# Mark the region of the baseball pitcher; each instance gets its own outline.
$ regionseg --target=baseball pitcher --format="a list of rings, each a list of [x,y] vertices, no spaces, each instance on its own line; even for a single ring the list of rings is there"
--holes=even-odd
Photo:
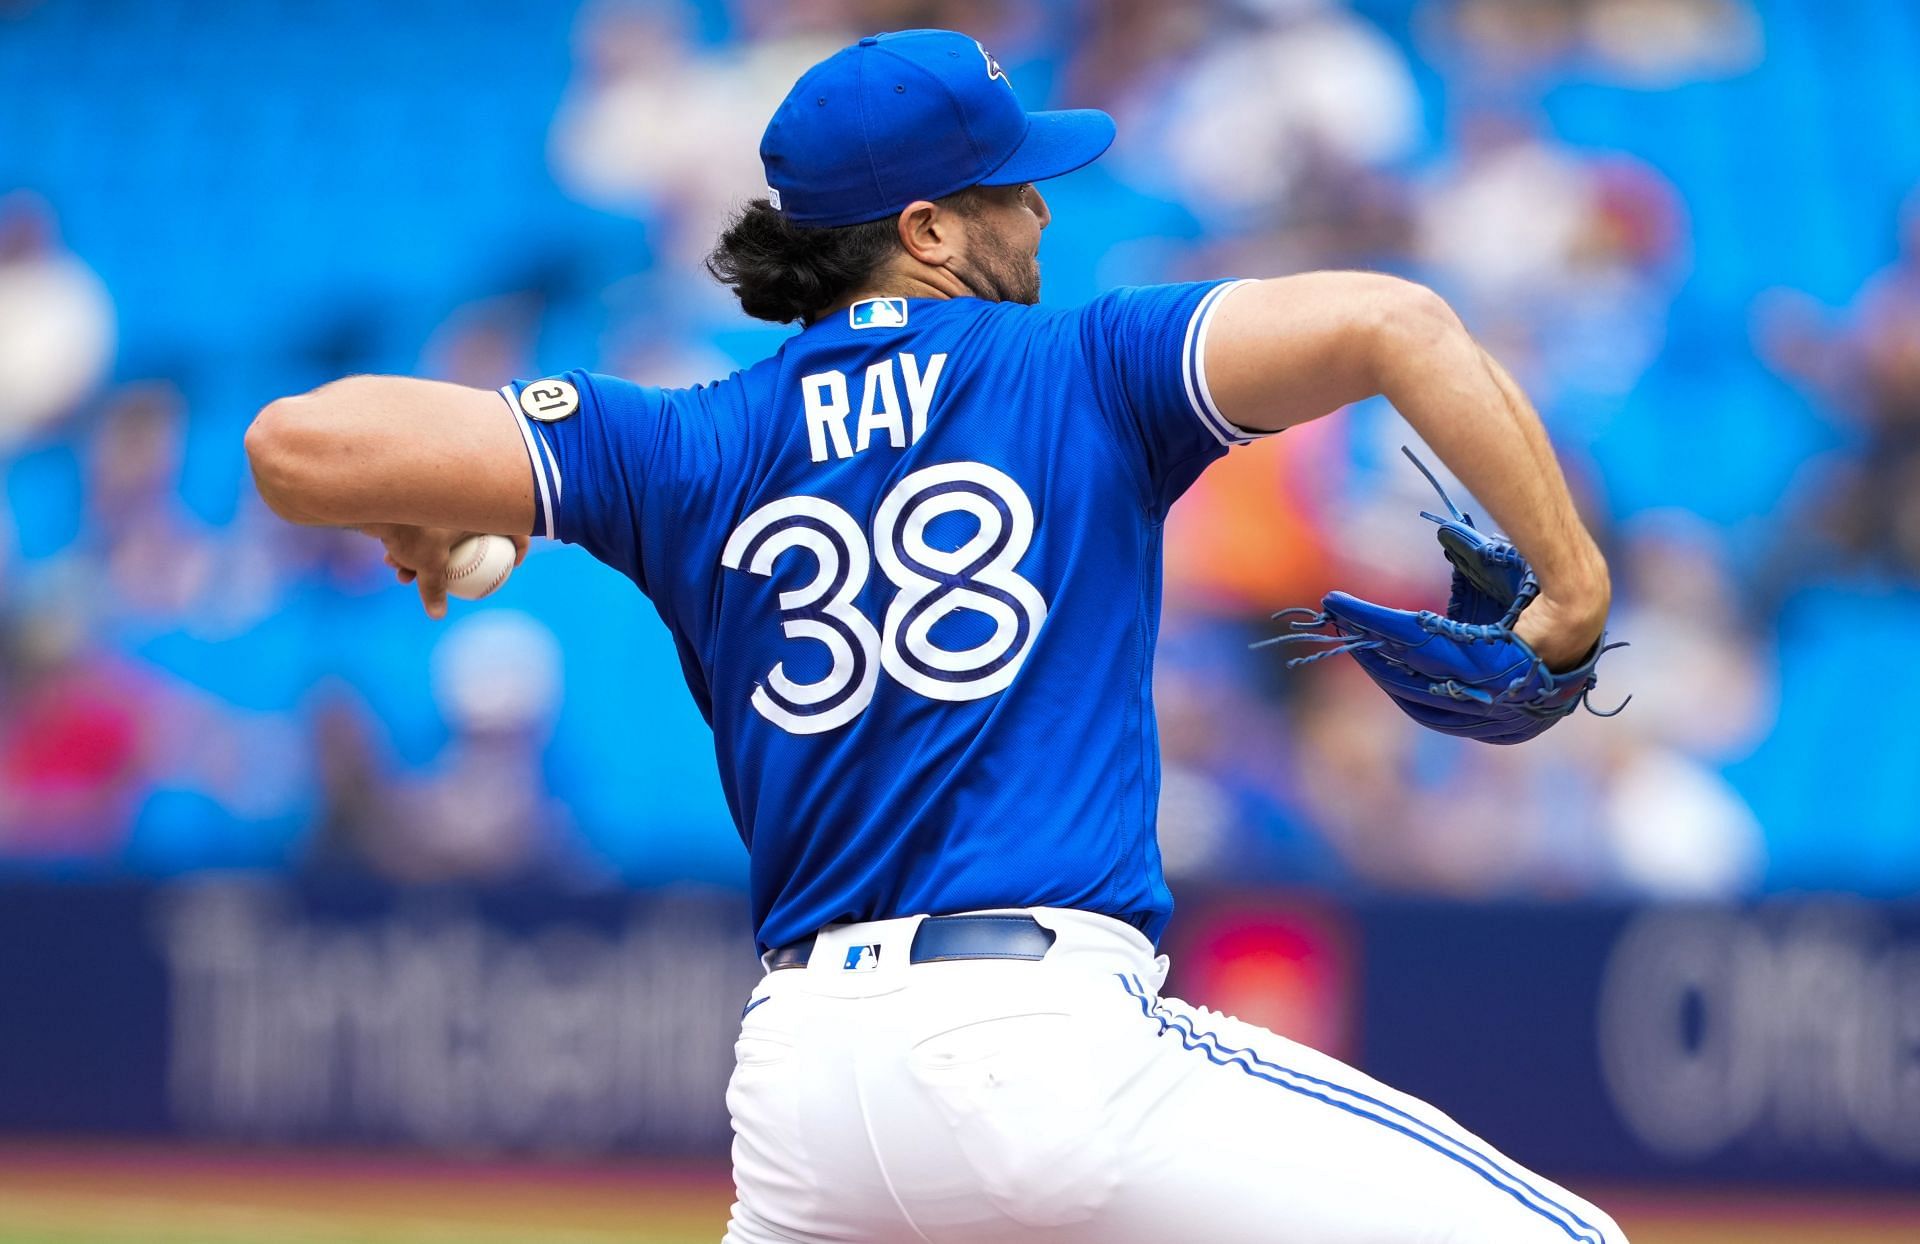
[[[484,391],[410,378],[355,376],[267,406],[246,437],[261,494],[286,519],[366,529],[438,617],[449,548],[470,533],[528,534],[580,544],[647,594],[673,635],[689,688],[712,728],[722,784],[750,858],[752,915],[766,975],[745,1005],[728,1101],[736,1130],[731,1244],[976,1241],[1621,1244],[1608,1215],[1496,1151],[1437,1110],[1285,1037],[1161,994],[1169,963],[1155,950],[1172,908],[1154,836],[1159,773],[1152,684],[1165,515],[1203,469],[1233,448],[1382,393],[1491,514],[1506,540],[1457,519],[1442,529],[1456,588],[1448,614],[1398,612],[1336,594],[1295,628],[1349,652],[1423,725],[1497,743],[1545,730],[1585,694],[1609,605],[1609,579],[1528,401],[1435,294],[1393,276],[1343,272],[1120,289],[1075,310],[1042,307],[1036,253],[1051,214],[1037,184],[1097,159],[1115,135],[1100,111],[1026,112],[994,57],[962,34],[924,29],[864,38],[808,71],[771,118],[761,148],[768,190],[732,219],[708,264],[753,317],[801,326],[770,359],[712,384],[667,391],[578,370]]]

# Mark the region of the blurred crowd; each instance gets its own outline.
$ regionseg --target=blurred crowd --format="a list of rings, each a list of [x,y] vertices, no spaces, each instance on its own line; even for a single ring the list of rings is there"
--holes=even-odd
[[[249,226],[166,253],[135,239],[186,236],[206,188],[116,199],[114,177],[62,148],[104,111],[135,142],[146,114],[219,112],[214,86],[155,78],[114,103],[44,67],[74,29],[123,59],[152,39],[206,37],[190,5],[47,3],[0,9],[0,61],[35,74],[40,154],[0,163],[0,867],[149,872],[264,866],[410,882],[737,882],[744,863],[663,631],[631,588],[575,551],[540,547],[495,600],[427,624],[362,536],[288,528],[263,511],[237,460],[244,421],[266,399],[353,370],[409,371],[483,386],[577,365],[671,386],[715,377],[768,353],[783,333],[744,319],[698,265],[729,207],[759,191],[758,131],[793,77],[838,46],[872,30],[951,25],[981,37],[1030,104],[1103,106],[1120,120],[1120,142],[1096,168],[1051,186],[1045,298],[1070,305],[1114,284],[1348,266],[1396,271],[1434,285],[1537,401],[1614,568],[1617,609],[1596,700],[1618,718],[1577,717],[1519,750],[1464,744],[1420,731],[1342,659],[1290,671],[1260,640],[1270,612],[1339,588],[1407,605],[1441,605],[1447,577],[1419,512],[1436,498],[1397,452],[1411,433],[1374,402],[1222,460],[1174,511],[1157,686],[1165,766],[1161,839],[1171,874],[1464,896],[1721,896],[1807,885],[1913,890],[1920,868],[1907,820],[1920,805],[1899,741],[1897,674],[1870,712],[1842,697],[1839,643],[1920,623],[1920,204],[1920,108],[1835,166],[1818,127],[1762,139],[1715,124],[1796,111],[1795,91],[1874,91],[1848,50],[1893,39],[1892,72],[1920,57],[1920,25],[1897,0],[1810,50],[1796,32],[1820,18],[1817,0],[1110,0],[1040,4],[971,0],[593,0],[542,35],[500,5],[436,5],[353,36],[347,2],[331,37],[390,42],[392,123],[341,120],[318,54],[307,76],[268,64],[272,152],[216,151],[220,200]],[[1772,189],[1841,166],[1852,240],[1789,251],[1807,206]],[[461,42],[439,59],[404,61],[409,41],[443,28]],[[307,154],[314,188],[266,175]],[[1730,248],[1732,203],[1763,245]],[[469,54],[509,58],[501,92]],[[182,121],[182,144],[236,142]]]

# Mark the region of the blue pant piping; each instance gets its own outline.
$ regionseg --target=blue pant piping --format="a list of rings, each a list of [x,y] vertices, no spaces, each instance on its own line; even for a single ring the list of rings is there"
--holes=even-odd
[[[1378,1123],[1411,1138],[1471,1170],[1533,1212],[1547,1219],[1580,1244],[1604,1244],[1601,1232],[1572,1211],[1525,1183],[1498,1163],[1420,1119],[1364,1093],[1263,1060],[1250,1050],[1229,1050],[1215,1033],[1197,1034],[1187,1017],[1167,1014],[1164,1008],[1152,1002],[1139,979],[1116,973],[1129,994],[1140,1002],[1143,1015],[1158,1022],[1161,1033],[1178,1033],[1185,1048],[1201,1052],[1217,1065],[1238,1067],[1246,1074]],[[1426,1135],[1383,1115],[1267,1073],[1274,1072],[1347,1095],[1434,1134]],[[1465,1155],[1441,1144],[1434,1135],[1465,1151]]]

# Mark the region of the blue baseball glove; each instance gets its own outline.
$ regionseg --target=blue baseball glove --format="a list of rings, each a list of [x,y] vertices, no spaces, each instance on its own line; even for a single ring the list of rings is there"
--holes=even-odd
[[[1520,615],[1540,593],[1539,583],[1517,548],[1503,537],[1480,530],[1455,506],[1429,470],[1408,450],[1402,450],[1441,495],[1451,517],[1425,512],[1421,515],[1439,525],[1438,539],[1452,568],[1451,596],[1446,614],[1393,609],[1337,591],[1327,594],[1320,609],[1294,608],[1273,615],[1288,620],[1287,632],[1255,646],[1300,643],[1325,645],[1318,651],[1288,660],[1289,669],[1342,653],[1350,654],[1403,711],[1427,728],[1489,743],[1514,744],[1533,738],[1588,701],[1600,655],[1614,647],[1601,639],[1580,666],[1561,672],[1552,671],[1512,629]]]

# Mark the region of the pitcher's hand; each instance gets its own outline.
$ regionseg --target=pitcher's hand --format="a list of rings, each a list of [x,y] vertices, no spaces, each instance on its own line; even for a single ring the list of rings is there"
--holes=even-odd
[[[424,610],[431,618],[440,619],[446,615],[446,569],[452,547],[473,533],[453,529],[416,527],[396,524],[377,524],[358,528],[364,533],[380,541],[384,547],[386,564],[393,568],[400,584],[416,584]],[[523,561],[530,544],[527,536],[508,536],[515,546],[515,567]]]

